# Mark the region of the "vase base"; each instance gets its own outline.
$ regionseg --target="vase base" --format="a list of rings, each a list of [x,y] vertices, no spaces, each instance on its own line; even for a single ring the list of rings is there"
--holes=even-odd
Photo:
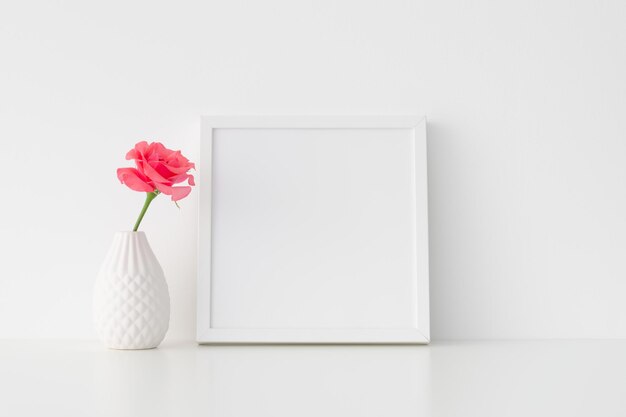
[[[155,349],[159,346],[145,347],[118,347],[106,346],[108,349],[113,350],[148,350]]]

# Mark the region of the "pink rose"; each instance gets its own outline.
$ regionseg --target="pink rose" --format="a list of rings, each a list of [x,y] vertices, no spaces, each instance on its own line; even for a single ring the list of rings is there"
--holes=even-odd
[[[190,169],[195,169],[195,165],[182,155],[180,151],[175,151],[168,149],[161,143],[155,142],[149,144],[145,141],[141,141],[125,155],[127,160],[135,160],[136,168],[117,168],[117,175],[120,181],[133,190],[151,193],[161,193],[171,196],[172,201],[177,201],[187,196],[191,191],[191,186],[195,186],[194,177],[187,173]],[[188,181],[188,185],[174,187],[173,185]]]

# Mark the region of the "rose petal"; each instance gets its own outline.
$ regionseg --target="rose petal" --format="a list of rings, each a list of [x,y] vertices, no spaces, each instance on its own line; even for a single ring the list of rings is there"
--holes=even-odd
[[[170,165],[164,161],[160,161],[158,162],[154,162],[150,165],[165,178],[169,178],[172,176],[178,175],[186,173],[189,169],[189,167],[178,167]]]
[[[187,186],[173,187],[158,183],[154,184],[158,190],[164,194],[171,196],[171,201],[177,201],[189,195],[191,191],[191,187]]]
[[[150,192],[154,191],[154,186],[150,185],[148,180],[137,170],[134,168],[118,168],[117,171],[117,175],[119,180],[126,185],[131,189],[137,191]]]
[[[144,163],[143,159],[137,159],[136,158],[135,163],[137,170],[145,176],[144,169]]]
[[[178,184],[188,180],[190,185],[195,185],[193,176],[185,173],[185,174],[176,175],[169,178],[169,179],[173,186],[173,184]]]
[[[129,151],[126,155],[126,159],[128,160],[133,159],[142,159],[143,153],[148,146],[147,142],[145,141],[141,141],[136,144],[134,148]]]
[[[168,164],[163,162],[159,162],[159,164],[162,164],[164,168],[171,172],[172,174],[176,175],[186,173],[191,168],[188,166],[179,167],[171,165]]]
[[[130,149],[132,150],[128,151],[125,157],[126,160],[136,159],[140,159],[141,157],[140,153],[136,150],[134,149]]]
[[[159,162],[155,162],[151,165],[159,174],[165,178],[169,178],[177,174],[175,174],[175,173],[170,170],[160,161]]]
[[[184,157],[180,151],[176,151],[175,153],[171,155],[168,159],[168,164],[172,165],[176,167],[184,167],[188,169],[195,169],[195,164],[191,163],[186,157]]]
[[[169,149],[165,147],[162,143],[158,142],[156,142],[152,145],[154,145],[154,152],[157,154],[164,160],[168,159],[175,151]]]
[[[153,160],[151,159],[157,158],[158,160],[158,157],[155,153],[155,143],[153,142],[148,145],[143,153],[144,159],[148,161]]]
[[[167,160],[174,151],[167,148],[160,142],[154,142],[150,143],[145,153],[145,158],[149,161],[153,162]]]
[[[166,185],[172,185],[172,181],[171,181],[167,178],[166,178],[161,175],[152,167],[150,163],[144,163],[143,166],[143,171],[146,176],[150,179],[156,183],[162,183]]]

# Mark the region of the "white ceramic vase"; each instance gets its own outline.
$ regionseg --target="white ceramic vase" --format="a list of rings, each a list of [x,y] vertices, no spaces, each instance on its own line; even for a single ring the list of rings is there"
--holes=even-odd
[[[144,232],[119,232],[114,235],[114,240],[97,277],[94,293],[93,308],[96,331],[103,342],[109,347],[115,349],[148,349],[157,347],[164,338],[169,326],[170,304],[168,288],[163,271],[150,246]]]

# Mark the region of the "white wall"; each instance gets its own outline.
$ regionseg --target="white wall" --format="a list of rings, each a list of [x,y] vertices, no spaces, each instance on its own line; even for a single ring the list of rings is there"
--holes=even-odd
[[[626,25],[625,1],[528,1],[288,0],[234,1],[0,2],[0,172],[4,181],[0,209],[0,338],[91,337],[91,293],[94,276],[116,230],[131,228],[144,197],[119,185],[114,174],[126,151],[139,139],[156,139],[197,158],[200,114],[427,114],[429,121],[432,331],[434,338],[541,338],[626,337]],[[168,276],[173,304],[170,338],[194,338],[197,191],[177,208],[163,198],[154,202],[143,225]]]

